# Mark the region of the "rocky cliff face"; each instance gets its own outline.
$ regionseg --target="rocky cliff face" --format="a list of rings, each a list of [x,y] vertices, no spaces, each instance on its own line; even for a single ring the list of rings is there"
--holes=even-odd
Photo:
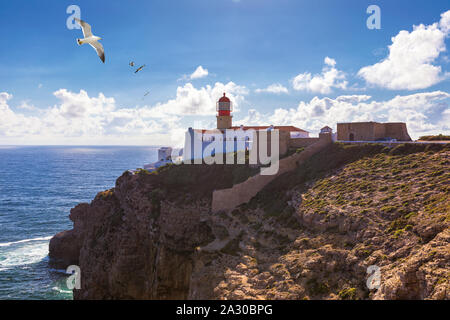
[[[157,191],[151,188],[145,188],[140,175],[125,174],[118,181],[115,189],[100,193],[91,204],[80,204],[71,211],[70,218],[74,223],[74,229],[57,235],[50,243],[50,255],[63,259],[65,263],[76,263],[81,267],[83,289],[75,292],[74,297],[78,299],[187,299],[192,265],[192,253],[195,247],[208,243],[214,239],[210,228],[202,219],[208,212],[200,201],[194,205],[176,205],[163,201]]]
[[[184,166],[164,168],[153,174],[142,171],[136,174],[126,173],[118,179],[115,188],[101,193],[89,204],[80,204],[71,211],[70,218],[74,223],[74,229],[57,234],[50,242],[50,258],[63,265],[78,264],[81,270],[81,289],[74,292],[74,299],[444,299],[450,298],[449,280],[450,274],[450,222],[449,177],[450,151],[444,147],[406,146],[389,149],[378,146],[346,146],[335,144],[317,155],[298,169],[276,179],[249,203],[231,212],[211,213],[211,194],[214,189],[226,188],[252,174],[242,167],[214,166]],[[381,274],[381,287],[370,291],[366,285],[369,265],[379,266]]]

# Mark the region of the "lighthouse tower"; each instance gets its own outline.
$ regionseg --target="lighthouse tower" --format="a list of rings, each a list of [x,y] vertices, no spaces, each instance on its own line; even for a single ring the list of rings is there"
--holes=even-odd
[[[232,103],[228,97],[226,97],[225,93],[224,93],[217,103],[216,107],[217,113],[218,111],[217,120],[217,129],[230,129],[232,126],[232,114],[231,116],[232,108]]]

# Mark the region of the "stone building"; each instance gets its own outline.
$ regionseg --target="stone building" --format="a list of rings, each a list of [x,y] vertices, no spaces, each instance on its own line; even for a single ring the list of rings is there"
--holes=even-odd
[[[337,141],[381,141],[385,140],[412,141],[408,133],[407,128],[405,123],[389,123],[367,122],[355,122],[351,123],[337,123]]]

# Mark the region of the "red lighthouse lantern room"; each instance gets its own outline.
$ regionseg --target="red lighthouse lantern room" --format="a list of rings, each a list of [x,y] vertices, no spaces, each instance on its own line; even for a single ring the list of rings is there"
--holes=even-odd
[[[224,92],[223,97],[220,98],[216,105],[216,109],[218,113],[216,117],[217,117],[217,128],[221,130],[227,129],[231,129],[232,125],[232,118],[231,114],[232,110],[232,103],[228,97],[227,98]]]
[[[233,111],[232,107],[232,103],[228,97],[227,98],[225,93],[224,92],[223,97],[220,98],[216,105],[216,109],[218,112],[218,116],[230,116],[232,111]]]

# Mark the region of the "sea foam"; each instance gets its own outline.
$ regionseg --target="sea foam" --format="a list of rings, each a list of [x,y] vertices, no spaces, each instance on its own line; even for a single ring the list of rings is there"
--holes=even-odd
[[[0,271],[20,266],[24,266],[39,262],[46,258],[48,255],[48,240],[52,237],[44,237],[40,238],[27,239],[8,243],[2,243],[0,247]]]
[[[21,240],[13,242],[0,243],[0,247],[5,247],[17,244],[29,242],[36,241],[44,241],[49,240],[53,237],[51,236],[47,236],[49,237],[43,237],[28,239]]]

